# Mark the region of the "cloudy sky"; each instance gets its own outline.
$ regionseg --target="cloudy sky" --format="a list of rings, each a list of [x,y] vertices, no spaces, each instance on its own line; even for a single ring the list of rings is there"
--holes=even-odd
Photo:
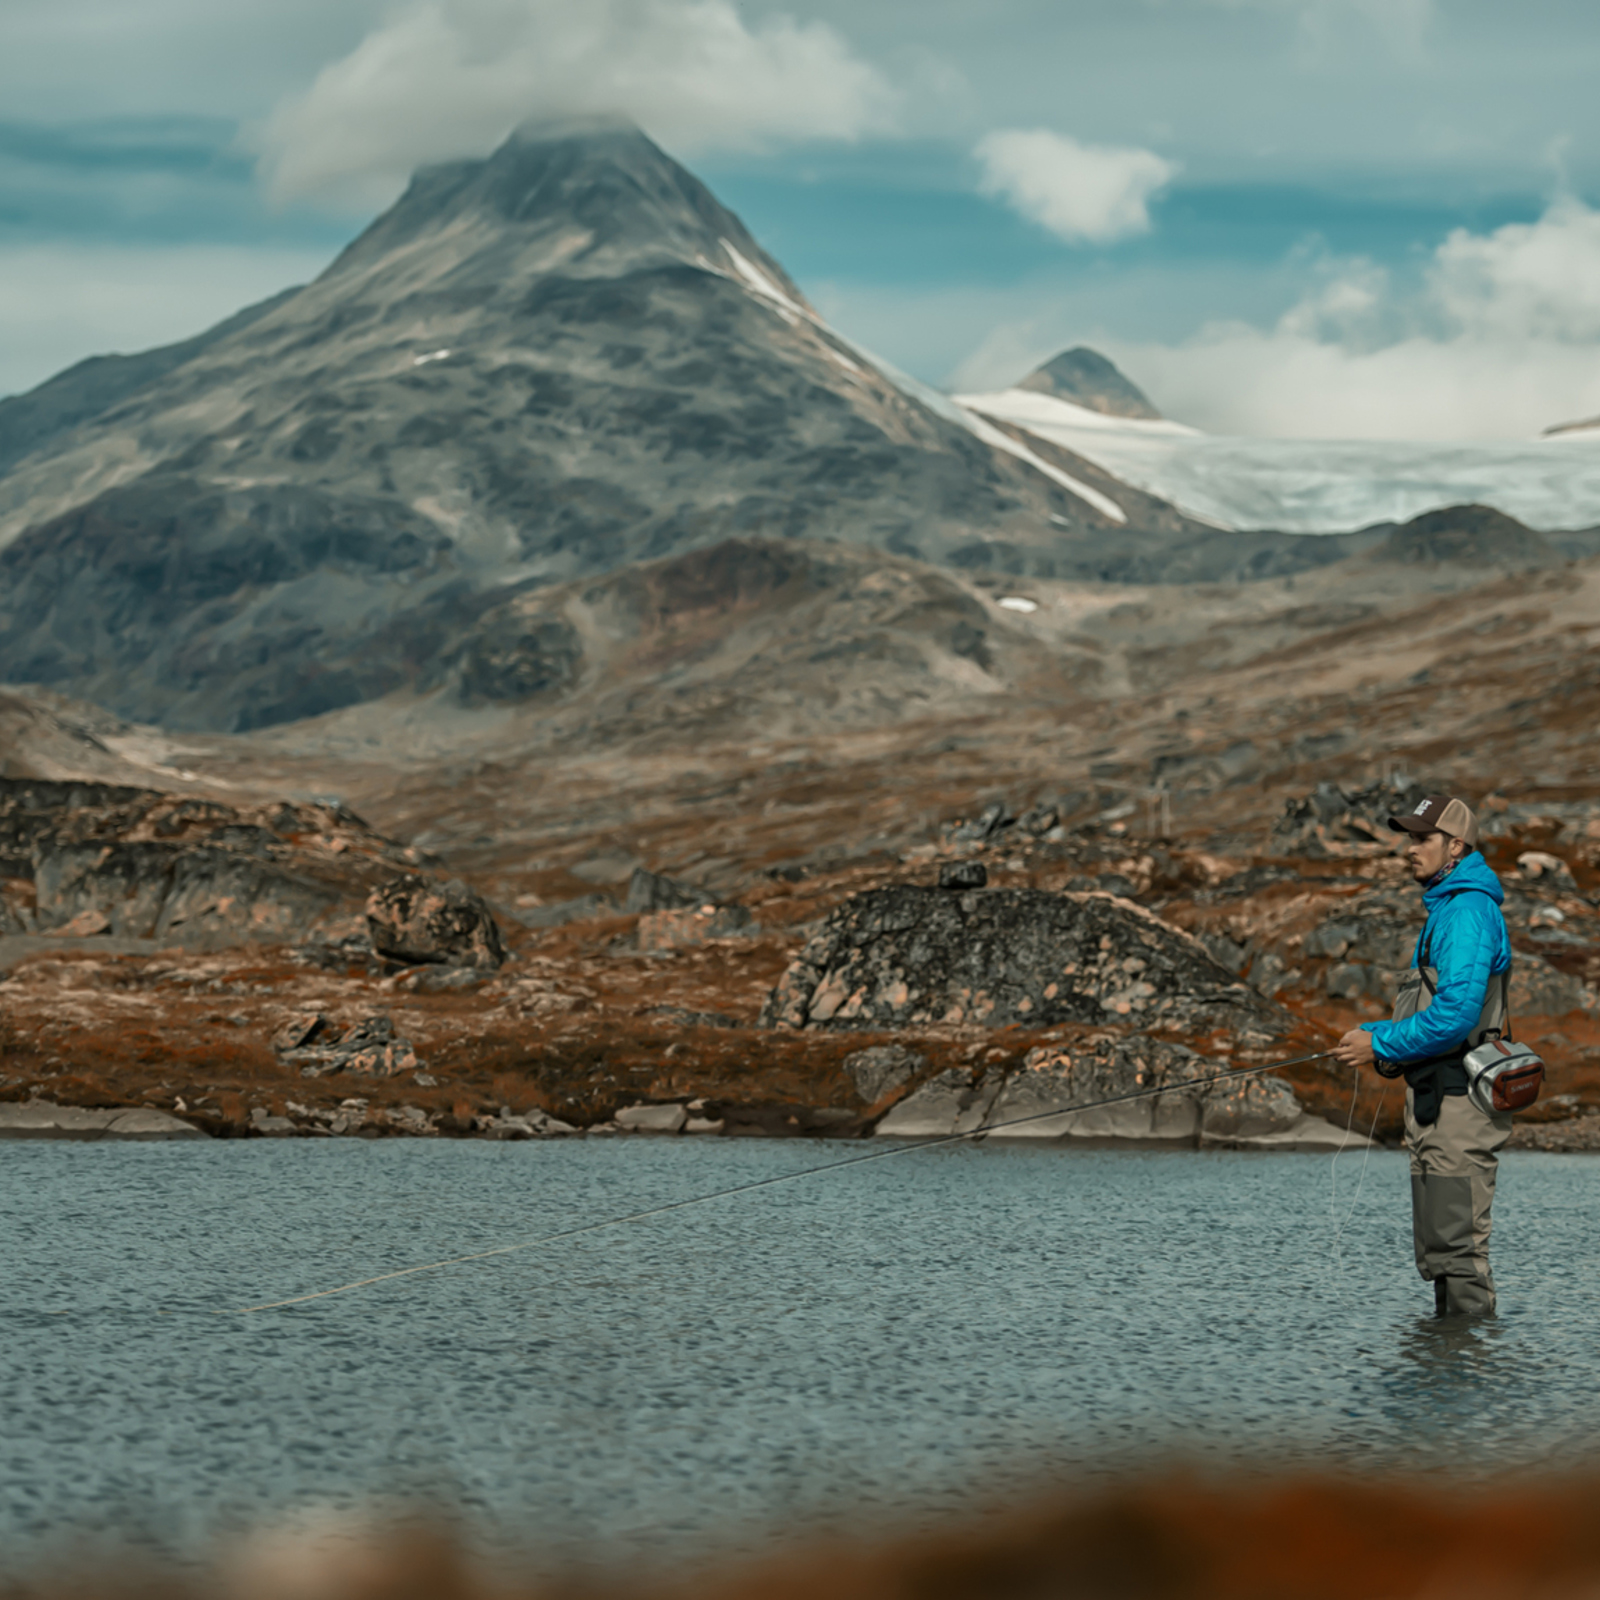
[[[1325,437],[1504,437],[1600,411],[1600,11],[1588,0],[1005,0],[448,0],[4,0],[0,29],[0,393],[21,391],[82,356],[177,339],[280,287],[309,278],[396,193],[414,164],[486,152],[523,116],[587,109],[625,110],[712,184],[843,331],[927,381],[959,389],[1000,388],[1067,344],[1088,342],[1110,353],[1170,414],[1218,431]]]

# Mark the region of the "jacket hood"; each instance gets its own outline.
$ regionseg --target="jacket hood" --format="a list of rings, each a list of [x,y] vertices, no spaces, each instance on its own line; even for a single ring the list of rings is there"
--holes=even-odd
[[[1430,913],[1454,895],[1468,891],[1486,892],[1497,906],[1504,902],[1504,889],[1480,851],[1474,851],[1461,861],[1451,873],[1424,892],[1424,905]]]

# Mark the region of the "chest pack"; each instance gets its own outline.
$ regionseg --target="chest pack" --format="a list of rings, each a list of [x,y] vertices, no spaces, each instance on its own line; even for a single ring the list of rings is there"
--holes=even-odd
[[[1529,1047],[1510,1038],[1509,971],[1490,975],[1479,1017],[1465,1042],[1465,1048],[1404,1066],[1404,1074],[1413,1091],[1414,1116],[1424,1126],[1437,1120],[1442,1096],[1464,1094],[1485,1115],[1502,1115],[1528,1107],[1538,1098],[1545,1077],[1543,1060]],[[1415,965],[1403,981],[1393,1009],[1394,1020],[1404,1020],[1429,1007],[1437,993],[1438,971],[1428,962],[1433,930],[1431,917]]]

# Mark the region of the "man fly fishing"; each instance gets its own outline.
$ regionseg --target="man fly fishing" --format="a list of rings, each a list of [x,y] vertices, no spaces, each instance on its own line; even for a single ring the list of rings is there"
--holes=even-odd
[[[1390,1020],[1368,1023],[1346,1032],[1333,1054],[1349,1068],[1373,1065],[1383,1076],[1406,1078],[1406,1137],[1410,1160],[1415,1256],[1420,1275],[1433,1283],[1437,1314],[1491,1314],[1496,1304],[1488,1251],[1498,1152],[1511,1134],[1511,1113],[1482,1109],[1470,1095],[1465,1053],[1507,1029],[1511,949],[1502,913],[1503,888],[1477,848],[1478,822],[1461,799],[1429,795],[1405,815],[1389,817],[1389,828],[1409,834],[1404,850],[1428,914]]]

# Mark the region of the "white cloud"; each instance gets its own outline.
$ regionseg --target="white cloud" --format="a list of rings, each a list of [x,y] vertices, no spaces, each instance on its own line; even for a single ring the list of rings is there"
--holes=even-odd
[[[1501,439],[1530,437],[1561,421],[1600,414],[1600,212],[1562,198],[1533,223],[1508,225],[1483,235],[1457,229],[1436,250],[1420,279],[1408,288],[1368,261],[1307,262],[1317,282],[1266,328],[1239,319],[1211,322],[1191,337],[1176,340],[1113,338],[1043,304],[995,324],[954,372],[955,387],[969,391],[1004,386],[1069,343],[1091,342],[1117,362],[1166,414],[1216,433],[1311,438]]]
[[[1492,343],[1411,338],[1374,351],[1360,351],[1297,334],[1221,327],[1181,347],[1108,343],[1106,349],[1170,415],[1217,433],[1325,439],[1504,439],[1530,436],[1557,422],[1600,412],[1600,361],[1594,348],[1580,349],[1557,343]]]
[[[1472,337],[1591,342],[1600,341],[1600,213],[1569,197],[1554,203],[1536,223],[1507,225],[1484,237],[1459,229],[1451,233],[1437,252],[1430,282],[1441,311]]]
[[[323,68],[308,91],[279,104],[261,133],[262,166],[277,197],[360,188],[368,198],[386,197],[418,163],[484,154],[528,116],[624,113],[680,152],[758,146],[775,138],[852,137],[889,124],[892,96],[886,82],[827,25],[778,15],[748,27],[731,0],[425,0],[373,29],[352,52]]]
[[[1352,14],[1383,41],[1396,56],[1416,61],[1422,57],[1426,37],[1434,20],[1433,0],[1306,0],[1302,14],[1302,25],[1319,43],[1347,16]]]
[[[1006,129],[990,132],[974,150],[984,169],[982,192],[1001,197],[1022,214],[1070,242],[1103,243],[1149,230],[1148,200],[1174,177],[1177,167],[1151,151],[1133,147],[1086,144],[1047,129]]]
[[[95,354],[132,352],[190,337],[244,307],[293,284],[307,282],[327,265],[327,252],[207,245],[90,247],[62,244],[0,247],[0,278],[7,292],[0,299],[0,395],[25,391],[72,363]]]
[[[1284,13],[1296,18],[1302,47],[1308,55],[1321,56],[1341,47],[1347,52],[1369,47],[1374,37],[1395,57],[1414,62],[1422,57],[1424,41],[1435,19],[1434,0],[1209,0],[1221,9]]]

